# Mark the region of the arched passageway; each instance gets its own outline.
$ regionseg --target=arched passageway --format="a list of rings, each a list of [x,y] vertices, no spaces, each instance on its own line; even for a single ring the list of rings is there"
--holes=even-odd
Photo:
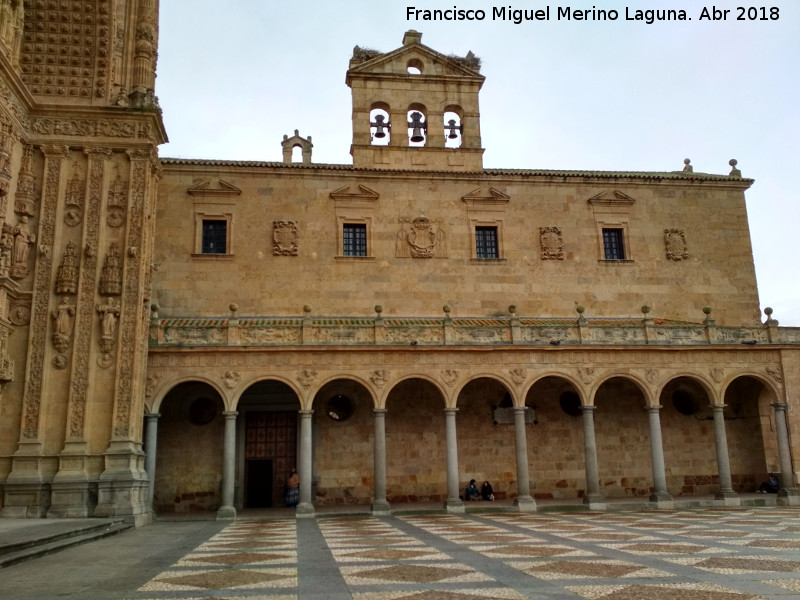
[[[298,412],[300,404],[295,392],[283,382],[272,380],[262,380],[250,385],[240,397],[237,406],[237,471],[235,497],[235,506],[239,509],[283,506],[286,480],[297,464],[298,448]]]
[[[391,503],[444,501],[447,497],[445,414],[445,401],[438,389],[426,380],[414,378],[399,382],[387,396],[385,425],[386,437],[386,448],[387,500]]]
[[[348,379],[337,379],[324,385],[315,396],[313,403],[313,473],[312,496],[316,505],[368,504],[372,495],[373,487],[373,416],[374,402],[370,393],[362,383]]]
[[[573,385],[566,379],[555,376],[548,376],[537,381],[528,392],[525,403],[528,408],[528,451],[534,498],[576,498],[585,495],[586,484],[581,399]]]
[[[216,510],[221,502],[222,451],[224,430],[223,402],[218,392],[208,384],[196,381],[182,383],[170,390],[161,402],[159,419],[155,477],[153,485],[153,509],[161,514]]]
[[[733,489],[738,492],[754,492],[761,482],[766,480],[768,472],[780,472],[775,424],[775,414],[770,404],[775,401],[772,392],[756,379],[749,376],[735,378],[727,387],[724,396],[726,408],[724,413],[730,456]]]

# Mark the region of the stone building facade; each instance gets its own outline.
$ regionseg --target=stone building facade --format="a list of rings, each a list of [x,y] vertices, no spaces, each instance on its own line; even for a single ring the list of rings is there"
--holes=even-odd
[[[781,473],[781,502],[797,503],[793,406],[800,388],[800,331],[761,318],[743,194],[752,184],[732,161],[729,175],[694,173],[688,159],[679,170],[653,173],[484,169],[478,96],[484,80],[477,57],[446,56],[422,44],[420,33],[408,31],[398,49],[386,53],[355,47],[346,78],[353,97],[353,164],[314,164],[311,136],[284,135],[279,163],[158,158],[155,148],[166,140],[154,90],[157,2],[96,0],[57,6],[4,0],[1,52],[0,239],[0,480],[3,516],[123,516],[143,525],[156,513],[214,510],[225,519],[244,509],[282,505],[285,480],[293,466],[301,474],[299,516],[328,504],[363,504],[382,514],[399,502],[437,501],[452,511],[465,510],[460,495],[468,479],[491,480],[497,495],[528,511],[542,498],[579,498],[599,509],[609,497],[645,497],[664,507],[680,496],[714,495],[718,503],[732,505],[772,471]],[[49,33],[56,22],[82,23],[72,37]],[[83,58],[67,61],[78,41]]]

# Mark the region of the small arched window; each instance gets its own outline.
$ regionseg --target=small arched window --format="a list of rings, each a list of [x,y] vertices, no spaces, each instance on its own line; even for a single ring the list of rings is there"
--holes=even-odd
[[[297,144],[292,147],[292,151],[291,162],[294,163],[304,163],[303,156],[303,150],[301,144]]]
[[[414,75],[418,75],[422,74],[423,70],[423,64],[421,60],[414,58],[409,60],[407,64],[407,73]]]
[[[371,145],[385,146],[389,144],[391,136],[391,126],[388,105],[379,104],[374,106],[370,112],[370,135]]]

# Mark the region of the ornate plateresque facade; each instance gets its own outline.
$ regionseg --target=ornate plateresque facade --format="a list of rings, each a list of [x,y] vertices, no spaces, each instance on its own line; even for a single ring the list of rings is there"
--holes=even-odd
[[[158,159],[155,148],[166,140],[154,88],[158,6],[154,0],[89,0],[78,3],[1,2],[0,67],[0,475],[2,517],[121,516],[143,525],[156,513],[212,510],[229,519],[243,509],[282,505],[285,482],[293,467],[300,473],[299,517],[328,504],[364,504],[380,515],[398,503],[439,501],[451,511],[463,511],[462,489],[469,479],[492,482],[497,499],[512,499],[520,511],[536,510],[537,498],[576,499],[601,509],[608,498],[643,497],[667,507],[681,497],[710,496],[721,505],[735,505],[773,470],[781,475],[780,502],[797,504],[793,403],[800,385],[800,329],[780,328],[768,309],[762,323],[743,195],[751,184],[732,161],[729,175],[695,173],[688,159],[681,170],[643,173],[488,169],[483,166],[479,107],[480,59],[440,54],[409,30],[396,51],[354,49],[346,80],[353,93],[351,164],[314,164],[311,136],[283,136],[280,163]],[[76,28],[72,37],[45,34],[54,20]],[[69,66],[58,61],[64,54],[82,58]]]

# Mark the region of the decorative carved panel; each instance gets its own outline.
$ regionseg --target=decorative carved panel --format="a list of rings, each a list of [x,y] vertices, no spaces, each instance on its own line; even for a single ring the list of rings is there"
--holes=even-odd
[[[273,254],[277,256],[297,256],[298,252],[298,235],[296,222],[290,221],[273,221]]]
[[[664,229],[664,241],[667,258],[674,261],[678,261],[689,258],[688,247],[683,229]]]
[[[559,227],[540,227],[540,241],[542,253],[541,255],[542,259],[550,259],[563,260],[564,256],[563,249],[564,241],[563,243],[562,232]]]

